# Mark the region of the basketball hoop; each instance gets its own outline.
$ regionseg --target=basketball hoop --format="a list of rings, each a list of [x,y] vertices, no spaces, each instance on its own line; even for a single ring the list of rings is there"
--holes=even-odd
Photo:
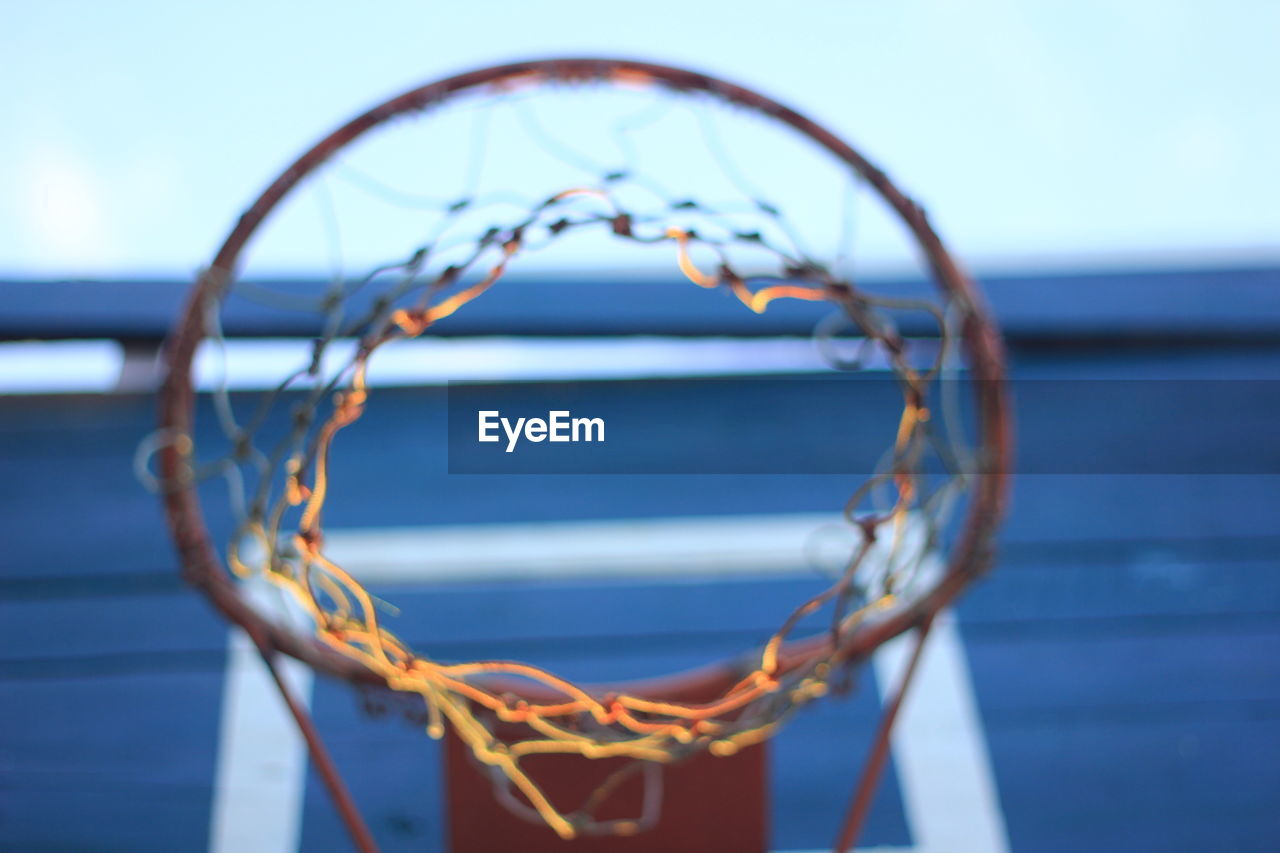
[[[822,126],[765,96],[708,75],[624,59],[563,59],[514,63],[450,77],[391,98],[337,129],[290,165],[246,211],[196,284],[167,344],[159,430],[151,442],[169,525],[188,580],[252,638],[269,666],[282,653],[347,682],[414,697],[434,738],[451,731],[492,778],[499,798],[514,812],[549,825],[560,837],[634,835],[661,819],[655,799],[625,817],[601,816],[612,789],[638,780],[660,785],[659,768],[703,756],[727,757],[771,737],[794,710],[828,692],[837,676],[892,638],[915,628],[921,645],[934,616],[991,563],[993,539],[1003,511],[1010,444],[1001,340],[970,279],[958,268],[919,207],[853,148]],[[605,240],[636,256],[664,256],[696,287],[726,291],[756,314],[782,299],[829,304],[836,312],[819,326],[819,342],[834,367],[854,371],[873,353],[892,370],[903,399],[879,469],[853,488],[845,513],[852,543],[829,585],[779,619],[779,630],[737,658],[674,676],[602,686],[577,684],[535,665],[506,660],[439,662],[386,628],[381,603],[326,553],[324,529],[337,437],[378,405],[371,374],[380,352],[421,336],[486,292],[525,257],[564,251],[591,253],[590,240]],[[834,250],[813,251],[776,198],[744,178],[702,116],[725,109],[769,145],[793,145],[814,162],[796,160],[798,184],[825,167],[855,191],[866,190],[898,220],[937,288],[928,297],[868,291],[849,270],[848,223],[833,215]],[[266,285],[243,274],[247,252],[305,183],[326,198],[320,218],[331,224],[346,210],[359,229],[365,205],[405,210],[404,223],[378,229],[359,245],[382,259],[344,259],[328,284],[314,291]],[[214,383],[212,411],[197,415],[196,350],[220,347],[223,310],[236,299],[307,317],[316,327],[310,357],[275,379],[252,407],[232,403],[226,373]],[[461,193],[435,195],[409,177],[375,175],[352,160],[362,144],[382,145],[373,161],[393,164],[404,152],[371,132],[413,118],[420,124],[459,122],[469,158],[482,159],[495,122],[508,121],[547,153],[555,168],[513,170],[510,162],[463,165]],[[527,766],[552,753],[612,761],[618,767],[576,807],[555,804]],[[886,711],[839,844],[851,844],[885,760],[890,731],[911,667]],[[373,846],[305,712],[279,683],[359,846]],[[235,530],[221,542],[206,527],[200,483],[222,477],[230,488]],[[250,602],[237,579],[264,578],[288,600],[295,619],[272,617]],[[599,114],[616,158],[592,146],[567,144],[547,127],[574,127]],[[689,127],[697,127],[719,177],[691,163]],[[961,423],[955,374],[968,371],[973,435]],[[652,175],[640,150],[660,152],[677,176]],[[590,109],[559,107],[577,97],[594,98]],[[917,346],[902,327],[920,329],[930,346]],[[844,331],[855,335],[853,355],[841,352]],[[419,149],[423,163],[440,165],[435,149]],[[667,120],[670,139],[647,139]],[[824,628],[809,632],[802,625],[820,615]]]

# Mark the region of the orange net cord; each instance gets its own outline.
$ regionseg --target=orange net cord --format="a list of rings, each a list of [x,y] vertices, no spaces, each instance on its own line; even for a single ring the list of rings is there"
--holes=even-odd
[[[485,292],[500,279],[521,244],[517,236],[501,245],[501,256],[480,281],[422,308],[397,310],[390,318],[394,327],[360,350],[347,388],[333,393],[331,413],[319,427],[310,462],[299,456],[288,461],[284,504],[303,507],[297,532],[291,539],[298,556],[297,565],[267,572],[267,579],[287,592],[314,620],[318,641],[368,668],[395,690],[420,695],[429,713],[428,732],[438,739],[446,721],[482,763],[499,768],[548,825],[566,840],[576,836],[576,824],[552,804],[522,767],[519,759],[533,754],[568,753],[588,758],[624,757],[655,762],[670,762],[693,746],[723,757],[770,737],[783,720],[766,716],[755,721],[745,710],[783,689],[794,706],[827,693],[830,667],[819,666],[784,685],[780,679],[779,651],[801,620],[846,591],[873,542],[868,534],[838,583],[796,608],[764,645],[753,668],[715,701],[691,705],[622,693],[601,698],[535,665],[500,660],[446,665],[415,654],[392,633],[380,625],[376,603],[360,582],[323,554],[322,512],[330,490],[328,463],[337,434],[361,418],[368,400],[367,360],[386,342],[420,336],[435,323]],[[676,243],[678,266],[692,282],[703,287],[727,286],[751,311],[762,312],[776,299],[829,299],[827,289],[807,284],[772,285],[753,291],[734,274],[709,275],[696,268],[689,254],[689,234],[670,228],[666,236]],[[562,699],[539,703],[491,692],[479,676],[509,676],[535,683]],[[913,473],[900,471],[893,478],[897,496],[889,516],[899,537],[916,492]],[[923,408],[909,403],[901,414],[894,453],[903,454],[928,414]],[[872,612],[891,606],[895,598],[888,593],[843,616],[832,630],[847,631]],[[511,745],[496,738],[483,713],[503,723],[525,724],[534,735]],[[607,740],[579,730],[578,719],[589,719],[613,733]],[[251,531],[270,554],[272,533],[260,526]],[[232,565],[240,575],[247,571],[244,562],[233,556]],[[272,517],[281,519],[283,506]]]

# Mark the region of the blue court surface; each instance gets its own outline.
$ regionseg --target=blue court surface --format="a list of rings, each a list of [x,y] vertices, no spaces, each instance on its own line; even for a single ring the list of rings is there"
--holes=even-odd
[[[1009,336],[1020,466],[995,568],[941,620],[893,745],[892,761],[859,848],[889,851],[1268,851],[1280,844],[1280,448],[1280,269],[1264,268],[1009,276],[984,283]],[[0,346],[0,606],[6,637],[0,656],[0,849],[19,851],[339,851],[348,840],[252,650],[182,581],[157,499],[134,476],[134,451],[156,422],[147,366],[183,284],[114,282],[111,298],[49,302],[59,285],[11,282],[0,288],[0,326],[11,341]],[[398,611],[394,628],[438,659],[521,658],[584,680],[665,674],[735,654],[761,642],[812,585],[802,543],[837,514],[851,488],[846,474],[450,474],[444,451],[447,393],[439,381],[382,390],[397,414],[345,433],[333,477],[353,488],[333,497],[330,546]],[[676,300],[664,316],[638,295],[632,312],[557,313],[558,327],[519,327],[521,291],[460,317],[447,342],[531,359],[487,380],[493,393],[517,399],[550,380],[606,385],[619,418],[652,397],[654,385],[571,352],[586,331],[611,336],[591,344],[621,351],[646,329],[667,335],[644,354],[695,355],[701,370],[666,366],[662,386],[668,404],[740,425],[747,435],[785,421],[753,396],[752,375],[805,375],[804,323],[782,311],[750,330]],[[397,715],[367,715],[353,690],[296,666],[288,668],[384,851],[441,851],[445,842],[441,745]],[[854,692],[805,707],[776,740],[771,755],[772,849],[797,852],[829,848],[903,647],[892,643],[861,673]],[[818,457],[858,438],[853,431],[814,430],[803,438]],[[697,407],[708,375],[731,380],[716,408]],[[734,370],[708,359],[726,347],[760,367]],[[251,314],[227,334],[262,337]],[[1076,389],[1060,399],[1036,381]]]

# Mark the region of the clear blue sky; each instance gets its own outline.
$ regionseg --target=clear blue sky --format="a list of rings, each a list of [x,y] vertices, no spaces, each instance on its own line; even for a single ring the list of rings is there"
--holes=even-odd
[[[849,0],[826,2],[458,2],[166,4],[122,1],[7,4],[0,39],[6,78],[0,90],[0,275],[186,274],[206,260],[242,207],[283,164],[330,127],[383,96],[447,73],[517,58],[567,54],[617,54],[697,67],[751,85],[814,114],[859,143],[928,204],[945,235],[974,265],[1030,265],[1070,258],[1084,263],[1280,255],[1280,108],[1280,2],[1078,1],[1028,3],[1017,0]]]

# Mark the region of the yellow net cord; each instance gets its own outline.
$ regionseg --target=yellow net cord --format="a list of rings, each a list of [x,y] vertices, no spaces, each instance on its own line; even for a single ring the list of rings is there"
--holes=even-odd
[[[259,566],[244,558],[239,540],[230,548],[230,566],[239,577],[261,573],[310,615],[318,641],[376,673],[393,690],[420,695],[428,715],[428,732],[438,739],[449,725],[483,764],[498,768],[548,825],[566,840],[578,834],[582,822],[559,811],[520,764],[523,757],[565,752],[588,758],[623,757],[665,764],[702,748],[722,757],[770,737],[790,710],[827,692],[835,658],[819,661],[798,673],[781,673],[780,650],[800,621],[833,600],[850,597],[854,577],[873,544],[876,530],[891,529],[894,543],[901,541],[908,513],[917,507],[916,475],[907,464],[929,414],[920,402],[921,374],[901,361],[898,371],[907,393],[892,451],[895,498],[889,511],[870,522],[859,519],[862,541],[836,582],[798,607],[763,645],[752,667],[715,701],[687,704],[622,693],[598,696],[535,665],[499,660],[449,664],[434,661],[414,651],[380,623],[377,603],[360,582],[324,554],[323,510],[330,493],[329,461],[337,433],[360,420],[369,404],[368,361],[382,345],[418,336],[492,287],[522,247],[518,232],[500,242],[498,259],[478,282],[442,296],[440,292],[458,279],[455,269],[442,276],[417,307],[394,310],[385,329],[365,338],[351,366],[349,383],[331,395],[332,410],[319,426],[312,447],[287,459],[285,487],[274,507],[260,520],[250,520],[243,532],[266,556]],[[678,266],[690,281],[702,287],[727,287],[745,306],[760,314],[776,299],[839,300],[849,292],[832,279],[808,278],[751,289],[750,280],[736,275],[726,265],[714,274],[698,269],[690,255],[690,233],[670,227],[663,237],[675,244]],[[844,635],[872,614],[896,603],[888,582],[877,596],[838,616],[830,627],[834,639]],[[530,701],[486,688],[484,676],[511,676],[535,684],[557,697],[554,701]],[[530,736],[511,744],[495,735],[494,722],[527,726]],[[291,507],[301,507],[301,517],[293,533],[282,530],[282,519]],[[579,195],[602,195],[596,190],[570,190],[553,197],[543,208]]]

